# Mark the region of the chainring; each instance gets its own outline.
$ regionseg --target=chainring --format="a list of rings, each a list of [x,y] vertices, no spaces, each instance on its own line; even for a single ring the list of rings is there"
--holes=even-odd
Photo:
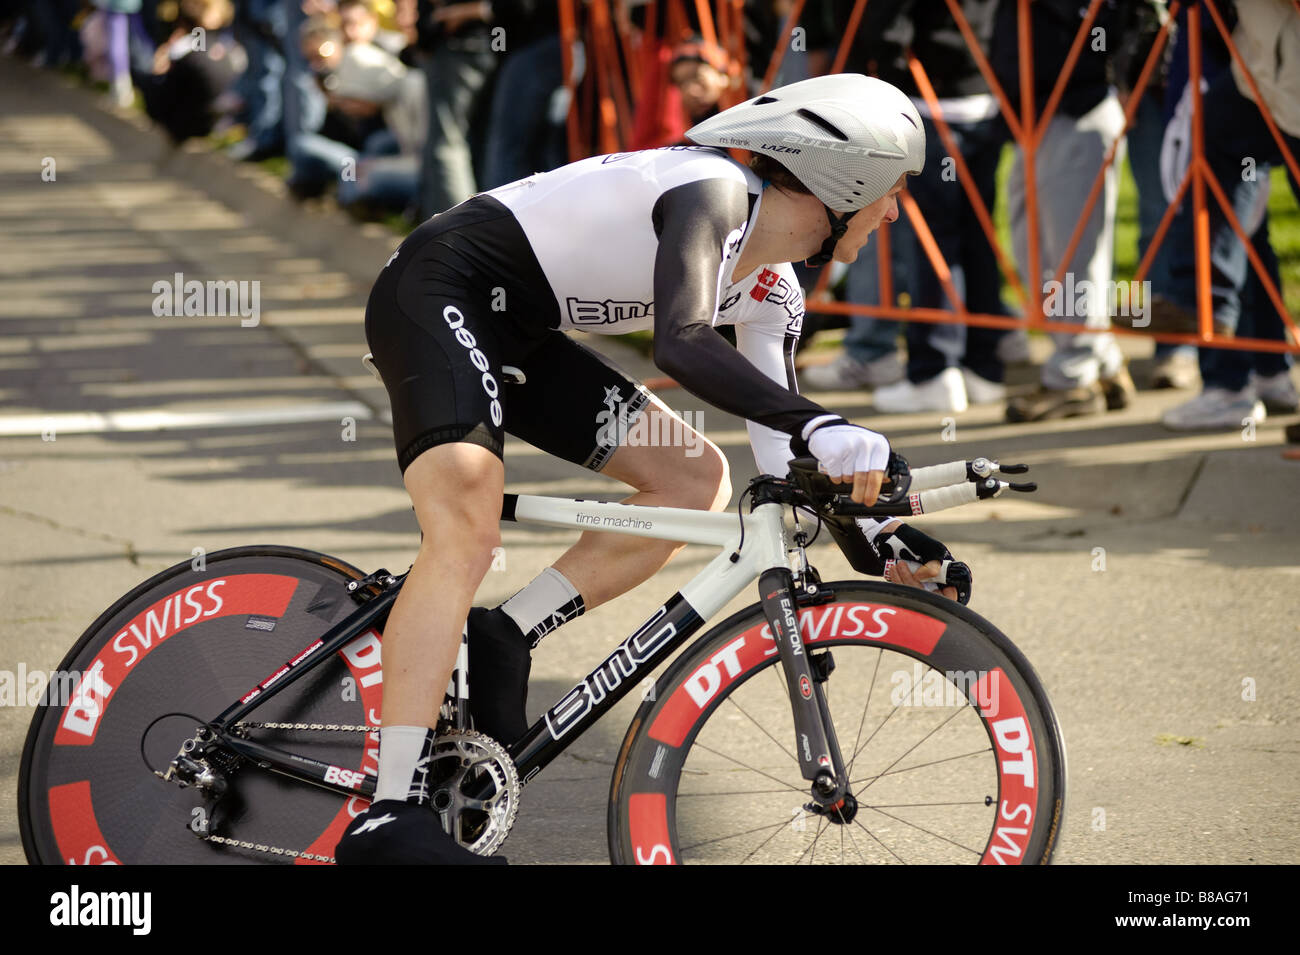
[[[506,750],[494,739],[475,731],[462,730],[443,733],[436,738],[427,766],[427,782],[431,806],[439,814],[444,829],[463,847],[479,855],[490,855],[500,847],[508,835],[517,814],[521,787],[516,767]]]

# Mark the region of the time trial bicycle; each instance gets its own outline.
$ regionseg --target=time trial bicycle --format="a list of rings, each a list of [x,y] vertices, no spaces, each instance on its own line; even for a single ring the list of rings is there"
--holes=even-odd
[[[910,516],[1034,487],[997,478],[1025,469],[980,458],[913,470],[894,454],[885,488],[875,506],[855,505],[807,459],[794,462],[787,478],[760,476],[742,493],[738,514],[507,494],[502,519],[711,545],[720,553],[507,748],[473,729],[468,716],[471,670],[465,641],[442,708],[432,765],[433,805],[446,830],[474,852],[494,853],[510,832],[525,784],[757,579],[760,599],[704,632],[646,689],[617,756],[608,801],[608,847],[613,863],[1048,863],[1061,826],[1067,763],[1060,728],[1040,680],[1019,650],[994,626],[964,606],[922,590],[879,581],[823,582],[805,552],[824,525],[859,572],[872,563],[851,523],[859,516]],[[165,570],[122,597],[92,624],[60,665],[77,679],[66,700],[50,695],[31,724],[20,766],[19,813],[23,846],[32,863],[329,863],[334,845],[373,795],[377,769],[384,623],[406,575],[366,573],[336,558],[290,547],[253,546],[224,550]]]

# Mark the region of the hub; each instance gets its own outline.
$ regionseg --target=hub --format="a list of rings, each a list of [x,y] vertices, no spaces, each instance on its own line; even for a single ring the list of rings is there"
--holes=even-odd
[[[816,803],[810,803],[804,806],[805,811],[825,816],[830,823],[845,825],[851,823],[855,817],[858,810],[858,804],[854,796],[850,793],[846,793],[838,802],[826,806]]]

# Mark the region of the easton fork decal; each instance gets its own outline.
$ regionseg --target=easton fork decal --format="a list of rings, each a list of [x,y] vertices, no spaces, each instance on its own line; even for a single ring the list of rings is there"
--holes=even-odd
[[[793,576],[787,568],[774,568],[766,571],[760,577],[763,610],[779,652],[791,699],[795,724],[796,750],[803,779],[813,780],[828,770],[840,782],[844,767],[839,761],[832,762],[832,748],[828,742],[821,712],[811,693],[805,694],[800,689],[802,685],[811,686],[811,669],[801,636],[792,588]]]

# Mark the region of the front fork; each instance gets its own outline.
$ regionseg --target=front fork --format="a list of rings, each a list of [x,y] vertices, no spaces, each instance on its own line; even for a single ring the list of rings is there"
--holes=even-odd
[[[821,806],[833,806],[841,801],[848,789],[848,778],[825,697],[824,683],[831,667],[829,654],[822,655],[818,661],[812,661],[801,638],[793,574],[784,567],[765,570],[759,579],[762,608],[778,650],[785,675],[794,719],[796,752],[803,778],[810,781],[812,798]]]

